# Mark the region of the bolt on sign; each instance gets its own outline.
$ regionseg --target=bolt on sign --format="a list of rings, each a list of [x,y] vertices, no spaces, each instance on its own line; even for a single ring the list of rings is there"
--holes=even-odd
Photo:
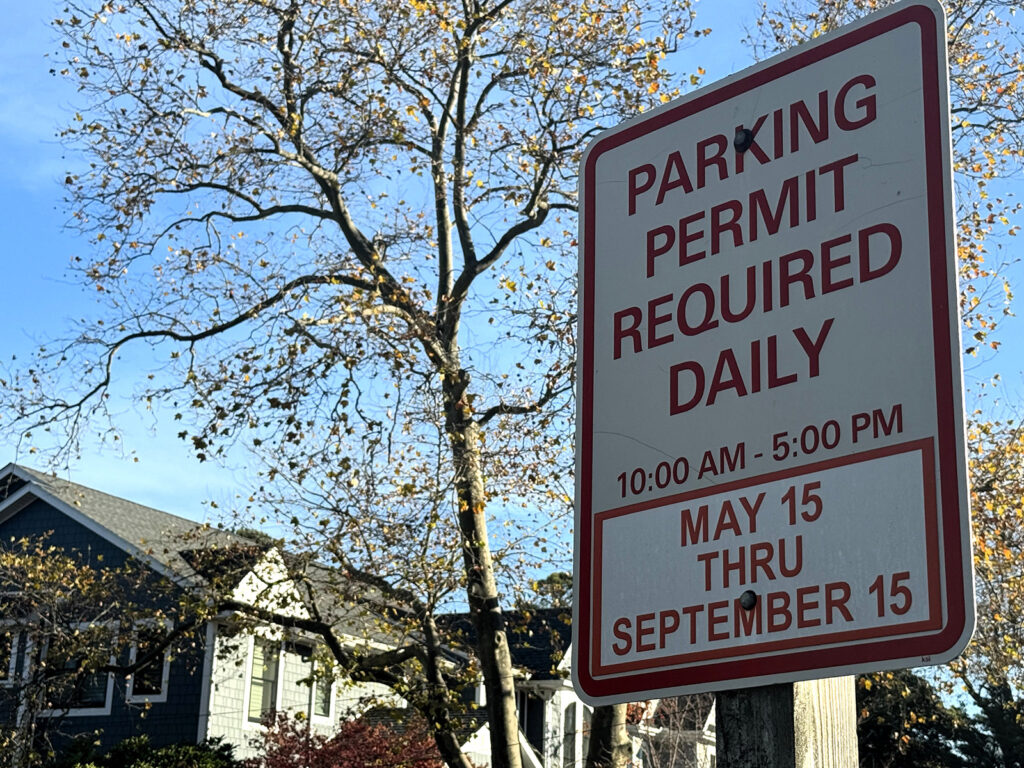
[[[574,679],[581,696],[595,704],[949,661],[967,645],[974,619],[943,11],[931,0],[902,3],[601,134],[588,149],[581,166],[579,367]]]

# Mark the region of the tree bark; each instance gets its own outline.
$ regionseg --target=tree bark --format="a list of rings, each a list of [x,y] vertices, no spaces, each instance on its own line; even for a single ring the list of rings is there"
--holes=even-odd
[[[440,642],[433,616],[428,614],[424,621],[424,632],[427,649],[425,664],[425,670],[430,690],[424,705],[438,751],[449,768],[475,768],[468,758],[462,751],[456,733],[456,726],[452,719],[452,711],[450,699],[450,691],[444,681],[439,659]]]
[[[623,768],[630,763],[633,751],[626,724],[628,705],[623,704],[595,706],[593,714],[588,752],[586,756],[586,768]]]

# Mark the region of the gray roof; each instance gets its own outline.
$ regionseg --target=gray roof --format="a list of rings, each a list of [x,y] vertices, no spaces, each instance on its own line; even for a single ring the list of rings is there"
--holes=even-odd
[[[559,666],[570,646],[572,634],[571,619],[571,608],[531,608],[502,612],[513,665],[528,672],[531,680],[553,680],[562,678]],[[474,649],[476,644],[476,628],[469,614],[447,614],[438,617],[438,624],[452,633],[451,642],[456,643],[460,641],[465,648]]]
[[[24,480],[29,487],[28,493],[38,497],[41,493],[65,505],[113,535],[114,542],[134,555],[148,556],[177,576],[193,577],[196,573],[183,554],[202,548],[250,547],[254,544],[244,537],[93,489],[56,476],[20,465],[9,464],[0,471],[0,482],[13,476]]]
[[[10,464],[0,470],[0,521],[9,498],[21,500],[30,495],[63,507],[66,512],[131,555],[148,559],[172,579],[198,584],[208,583],[216,577],[235,584],[266,554],[269,545],[260,545],[248,538],[102,492],[53,475],[19,465]],[[344,632],[379,642],[400,642],[409,630],[400,619],[404,608],[395,601],[389,600],[369,582],[351,579],[343,570],[328,567],[313,560],[285,554],[284,561],[306,603],[322,620]]]

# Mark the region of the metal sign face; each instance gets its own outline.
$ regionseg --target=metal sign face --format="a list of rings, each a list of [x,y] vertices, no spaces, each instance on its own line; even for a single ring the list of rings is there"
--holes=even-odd
[[[904,3],[604,133],[593,142],[582,161],[574,681],[586,701],[602,703],[948,661],[965,646],[973,627],[973,596],[964,435],[943,13],[933,2]]]

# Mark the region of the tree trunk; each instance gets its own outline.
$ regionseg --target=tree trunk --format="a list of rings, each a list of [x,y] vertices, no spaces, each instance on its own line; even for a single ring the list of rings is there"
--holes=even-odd
[[[586,756],[585,768],[625,768],[631,761],[633,750],[626,726],[627,704],[595,706],[593,714],[588,752]]]
[[[474,768],[473,764],[462,751],[454,732],[449,726],[434,730],[434,740],[442,759],[449,768]]]
[[[444,380],[446,424],[452,449],[459,507],[458,515],[464,553],[468,602],[477,635],[477,650],[484,682],[490,737],[492,768],[521,768],[519,733],[512,662],[496,585],[494,566],[489,545],[486,515],[486,496],[480,458],[480,431],[465,400],[470,375],[460,370],[457,377],[447,374]]]
[[[439,662],[440,641],[438,636],[436,624],[432,615],[428,614],[424,617],[423,628],[427,650],[424,670],[428,680],[429,692],[423,707],[427,712],[427,717],[440,755],[449,768],[475,768],[468,758],[462,751],[456,733],[456,726],[452,718],[451,693],[444,681]]]

